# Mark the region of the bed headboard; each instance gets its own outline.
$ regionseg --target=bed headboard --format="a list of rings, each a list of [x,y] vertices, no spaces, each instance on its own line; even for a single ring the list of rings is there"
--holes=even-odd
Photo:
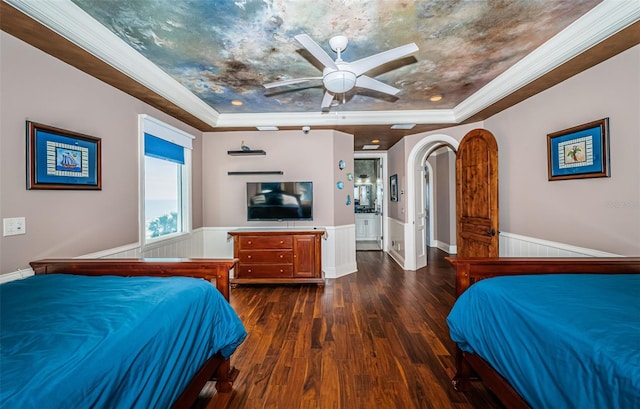
[[[503,257],[491,258],[469,257],[446,257],[447,261],[453,265],[456,270],[456,296],[460,295],[471,285],[475,282],[485,278],[504,275],[549,274],[640,274],[640,257],[585,257],[557,258],[511,258]]]
[[[150,276],[168,277],[173,276],[183,276],[201,278],[208,280],[214,280],[217,288],[228,301],[229,299],[229,272],[237,263],[237,259],[174,258],[143,258],[141,259],[47,259],[30,262],[35,274],[66,274],[91,275]]]

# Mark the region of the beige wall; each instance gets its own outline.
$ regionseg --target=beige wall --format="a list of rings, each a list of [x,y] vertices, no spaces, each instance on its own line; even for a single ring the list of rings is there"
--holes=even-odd
[[[388,217],[394,219],[404,222],[406,222],[406,207],[407,209],[406,195],[401,195],[400,192],[402,189],[406,189],[406,164],[405,149],[406,137],[393,146],[388,151],[388,180],[392,175],[397,175],[398,179],[398,201],[394,202],[390,201],[389,180],[385,181],[385,188],[389,193],[386,195],[388,207]]]
[[[0,62],[1,87],[0,100],[1,113],[0,136],[0,214],[2,218],[15,217],[26,217],[26,235],[0,237],[0,274],[27,267],[30,260],[46,257],[72,257],[138,242],[138,114],[149,114],[200,138],[200,132],[179,122],[136,99],[99,81],[3,32],[0,36],[2,55]],[[26,119],[102,138],[102,191],[79,191],[25,190]],[[201,226],[201,204],[200,177],[197,171],[194,180],[194,227]],[[200,168],[199,140],[195,140],[194,169]]]
[[[640,255],[640,45],[609,60],[486,120],[485,127],[493,133],[499,144],[500,212],[500,230],[518,234],[624,255]],[[610,119],[610,142],[611,178],[547,181],[547,134],[606,117]]]
[[[313,130],[308,134],[297,131],[261,132],[241,132],[205,133],[203,140],[203,198],[205,205],[203,212],[203,224],[208,227],[264,226],[289,227],[316,226],[336,226],[354,223],[353,204],[346,206],[346,194],[353,194],[353,182],[346,182],[346,172],[353,172],[353,136],[330,130]],[[283,222],[248,222],[246,211],[246,185],[248,181],[254,182],[269,181],[312,181],[314,190],[313,221]],[[267,151],[265,156],[228,156],[227,150],[239,150],[242,142],[254,150],[261,149]],[[228,171],[283,171],[284,175],[243,175],[239,176],[227,175]],[[338,180],[343,180],[345,184],[344,190],[337,190],[336,185]],[[345,170],[340,171],[337,164],[341,158],[346,164]]]
[[[435,240],[451,245],[456,244],[455,229],[455,206],[452,206],[451,196],[455,196],[455,184],[451,184],[452,174],[455,175],[455,154],[451,151],[444,148],[436,152],[439,153],[435,157],[434,180],[435,188],[434,198],[435,206]],[[452,161],[454,165],[453,173],[451,167]]]

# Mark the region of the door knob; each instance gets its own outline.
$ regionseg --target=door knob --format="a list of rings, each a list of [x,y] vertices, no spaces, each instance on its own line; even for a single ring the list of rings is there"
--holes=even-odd
[[[496,233],[495,229],[491,228],[493,229],[487,231],[487,233],[486,231],[487,235],[491,236],[495,236],[496,234]]]

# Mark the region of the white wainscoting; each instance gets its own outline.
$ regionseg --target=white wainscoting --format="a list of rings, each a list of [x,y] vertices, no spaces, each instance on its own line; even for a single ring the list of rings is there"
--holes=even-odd
[[[389,238],[388,241],[389,244],[388,253],[402,268],[405,268],[405,230],[407,230],[404,222],[391,218],[387,218],[389,230],[388,233]]]
[[[327,234],[322,241],[322,267],[325,278],[337,278],[357,271],[355,229],[355,224],[350,225],[326,227]]]
[[[616,257],[620,255],[581,247],[529,237],[507,232],[500,232],[500,256],[503,257]]]
[[[197,257],[214,258],[233,258],[233,242],[227,239],[227,232],[236,228],[207,228],[195,229],[191,234],[184,235],[146,247],[143,252],[137,243],[110,249],[77,257],[78,258],[137,258],[146,257],[169,258]],[[500,232],[500,257],[619,257],[620,255],[506,232]],[[355,243],[355,225],[326,227],[327,235],[322,241],[322,264],[325,278],[337,278],[357,271]],[[389,239],[390,247],[387,253],[404,269],[404,237],[407,225],[389,217]],[[0,275],[0,284],[17,279],[21,279],[33,275],[33,269],[27,268]],[[438,244],[439,248],[454,255],[455,246]]]

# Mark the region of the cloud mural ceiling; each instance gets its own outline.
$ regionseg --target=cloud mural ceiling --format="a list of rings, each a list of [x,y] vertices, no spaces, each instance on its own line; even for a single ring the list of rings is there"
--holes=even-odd
[[[72,0],[81,8],[219,112],[224,113],[318,112],[324,91],[321,86],[305,88],[299,85],[266,91],[262,84],[292,78],[321,76],[321,66],[293,37],[306,32],[334,59],[335,55],[327,43],[334,35],[346,35],[350,42],[342,56],[345,61],[352,61],[412,42],[420,48],[413,56],[372,71],[368,75],[402,90],[397,98],[356,88],[345,96],[350,111],[384,110],[418,110],[452,108],[517,62],[599,3],[595,0],[542,0],[432,1],[284,0],[179,0]],[[430,102],[432,95],[443,95],[442,101]],[[243,101],[242,107],[230,105],[233,100]]]

